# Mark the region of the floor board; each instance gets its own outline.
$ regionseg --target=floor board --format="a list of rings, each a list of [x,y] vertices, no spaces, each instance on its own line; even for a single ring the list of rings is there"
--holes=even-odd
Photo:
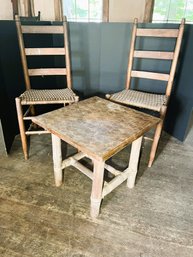
[[[31,137],[30,157],[28,161],[24,161],[19,137],[16,138],[9,157],[0,157],[0,257],[27,257],[31,256],[40,257],[52,256],[61,257],[164,257],[193,257],[193,163],[192,159],[193,149],[190,145],[186,145],[164,134],[161,140],[157,157],[151,169],[147,168],[150,141],[145,141],[143,145],[138,175],[135,188],[131,190],[126,187],[126,183],[122,184],[105,198],[102,203],[101,213],[98,219],[94,220],[90,218],[89,211],[91,184],[90,180],[71,166],[64,171],[64,184],[57,189],[54,184],[51,151],[51,141],[49,135]],[[130,148],[128,147],[109,161],[123,170],[127,164]],[[75,150],[63,144],[63,153],[71,154]]]

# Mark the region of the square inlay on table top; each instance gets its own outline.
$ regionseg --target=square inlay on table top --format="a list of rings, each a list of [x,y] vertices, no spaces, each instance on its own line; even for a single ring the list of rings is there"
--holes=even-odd
[[[94,158],[100,160],[106,160],[119,151],[125,146],[144,134],[146,132],[158,123],[160,119],[126,107],[120,105],[98,97],[92,97],[74,104],[34,117],[32,120],[39,125],[86,154],[91,158]]]

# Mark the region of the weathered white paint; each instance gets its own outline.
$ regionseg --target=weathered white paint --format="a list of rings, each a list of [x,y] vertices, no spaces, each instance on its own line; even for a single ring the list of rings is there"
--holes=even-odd
[[[142,22],[144,17],[145,8],[145,4],[146,0],[138,0],[132,1],[134,0],[118,0],[120,1],[114,0],[109,0],[109,21],[112,22],[133,22],[134,18],[138,18],[139,21]]]
[[[13,10],[11,0],[0,0],[0,20],[12,20],[13,18]]]

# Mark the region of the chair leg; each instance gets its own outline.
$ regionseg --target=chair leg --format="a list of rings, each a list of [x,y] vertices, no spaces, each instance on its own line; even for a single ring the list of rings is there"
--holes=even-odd
[[[35,106],[33,105],[30,106],[30,111],[32,116],[35,116]],[[32,125],[34,129],[37,129],[38,127],[38,125],[32,122]]]
[[[149,164],[148,162],[148,167],[151,167],[155,157],[156,152],[158,145],[158,144],[160,137],[163,125],[163,120],[161,120],[157,126],[155,131],[154,138],[152,144],[150,155]]]
[[[156,152],[158,145],[162,130],[165,116],[167,108],[168,107],[164,106],[161,109],[160,113],[160,117],[161,121],[158,124],[156,128],[153,141],[151,149],[149,163],[148,162],[148,167],[151,167],[153,162],[154,161]]]
[[[24,157],[27,161],[28,158],[28,154],[27,139],[25,132],[25,126],[23,118],[23,114],[21,102],[20,98],[16,98],[15,101],[16,101],[16,105],[18,120],[20,133],[22,145],[24,156]]]
[[[75,96],[75,102],[76,104],[79,100],[79,96]]]
[[[32,104],[30,107],[31,108],[30,111],[31,109],[31,113],[34,117],[35,115],[35,108]]]

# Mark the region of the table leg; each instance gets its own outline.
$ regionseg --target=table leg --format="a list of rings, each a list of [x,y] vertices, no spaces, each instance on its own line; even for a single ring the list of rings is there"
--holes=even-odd
[[[141,149],[142,137],[141,137],[132,142],[130,157],[128,169],[129,169],[129,175],[127,181],[127,185],[129,188],[133,188],[135,184],[136,175],[137,175],[138,166],[140,151]]]
[[[52,134],[52,152],[53,156],[54,172],[55,184],[57,187],[61,185],[62,183],[62,160],[61,143],[61,139],[58,137]]]
[[[100,207],[102,198],[102,192],[104,176],[104,161],[96,161],[95,159],[94,164],[94,170],[92,186],[91,199],[91,209],[90,211],[91,217],[96,218],[99,214]]]

